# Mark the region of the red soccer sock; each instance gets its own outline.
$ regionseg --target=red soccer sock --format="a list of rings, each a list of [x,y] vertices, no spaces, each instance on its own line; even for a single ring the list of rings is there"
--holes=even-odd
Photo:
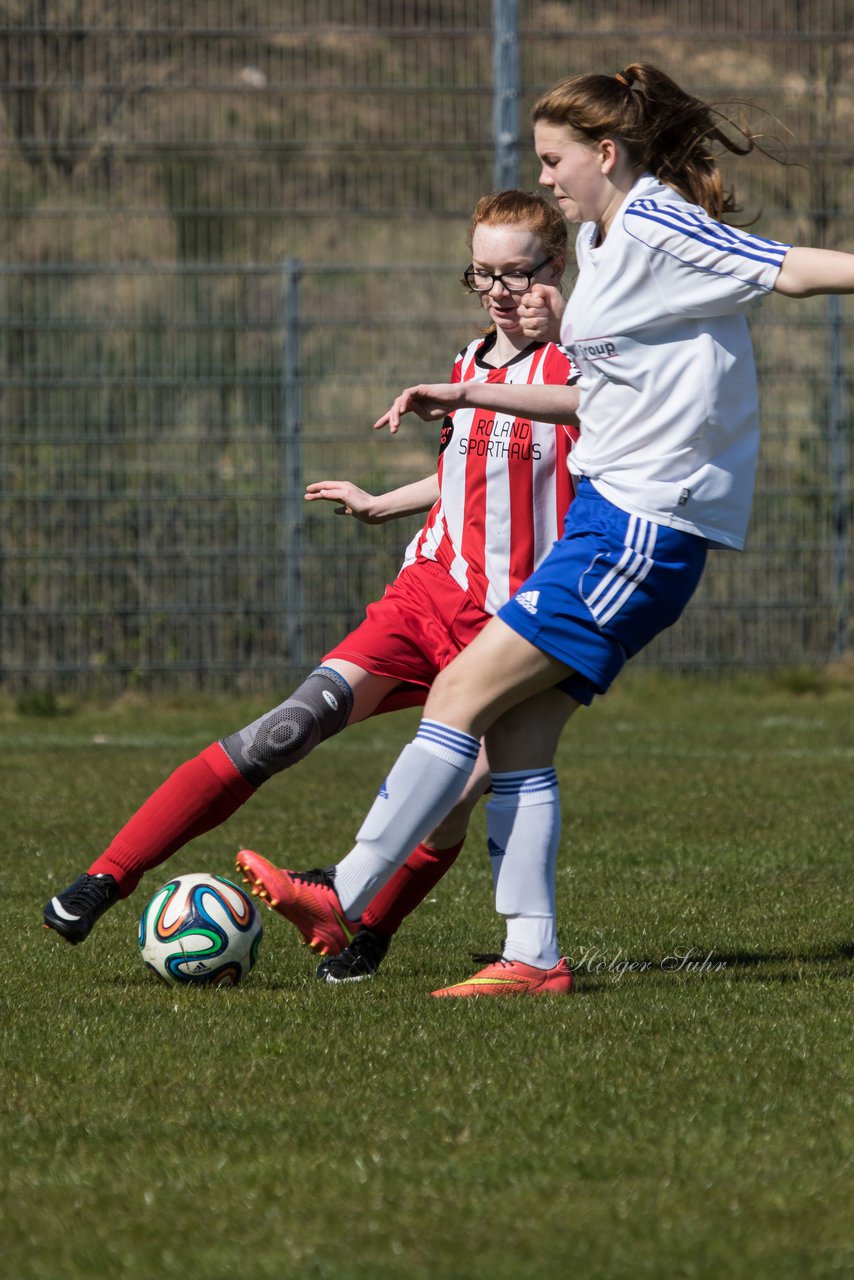
[[[135,889],[144,872],[159,865],[190,840],[218,826],[234,813],[257,790],[236,769],[218,743],[213,743],[197,756],[178,767],[135,813],[89,869],[90,874],[110,874],[117,881],[121,897],[126,897]]]
[[[373,899],[361,917],[362,925],[389,937],[396,932],[405,917],[415,909],[444,875],[456,859],[463,846],[464,839],[455,845],[443,850],[432,850],[422,843],[409,856],[407,860]]]

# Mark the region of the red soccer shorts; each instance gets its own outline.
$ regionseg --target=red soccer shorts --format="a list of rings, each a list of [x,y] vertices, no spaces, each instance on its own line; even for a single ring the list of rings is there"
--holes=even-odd
[[[338,645],[326,654],[320,665],[332,658],[350,661],[373,674],[399,679],[404,687],[394,690],[383,699],[374,715],[423,704],[436,675],[482,630],[492,615],[479,608],[442,567],[431,562],[419,560],[404,569],[386,589],[382,599],[367,606],[365,620]]]

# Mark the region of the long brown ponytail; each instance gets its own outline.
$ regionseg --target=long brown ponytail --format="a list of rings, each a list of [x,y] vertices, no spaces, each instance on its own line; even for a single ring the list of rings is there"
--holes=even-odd
[[[731,191],[726,193],[714,153],[722,148],[736,155],[746,155],[757,146],[753,136],[717,112],[714,108],[681,89],[668,75],[649,63],[631,64],[616,75],[584,74],[559,82],[539,98],[533,109],[532,120],[567,126],[593,141],[615,136],[622,141],[631,159],[718,219],[739,209]]]

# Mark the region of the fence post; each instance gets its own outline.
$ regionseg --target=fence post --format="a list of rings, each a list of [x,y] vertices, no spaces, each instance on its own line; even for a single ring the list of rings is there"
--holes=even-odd
[[[848,428],[843,347],[844,343],[844,328],[841,297],[832,293],[828,298],[829,364],[830,389],[829,400],[829,457],[831,504],[831,583],[836,615],[832,653],[833,658],[839,658],[845,652],[852,605],[846,587],[848,553],[847,549],[849,516],[848,489]]]
[[[517,0],[493,0],[493,104],[494,190],[514,188],[518,186],[518,143],[519,139],[518,116],[519,77]]]
[[[282,541],[284,596],[283,632],[286,640],[286,656],[289,667],[301,672],[304,664],[303,643],[304,628],[302,558],[302,522],[304,485],[302,451],[302,396],[300,290],[301,264],[298,259],[288,259],[283,266],[282,421],[281,472],[282,504]]]

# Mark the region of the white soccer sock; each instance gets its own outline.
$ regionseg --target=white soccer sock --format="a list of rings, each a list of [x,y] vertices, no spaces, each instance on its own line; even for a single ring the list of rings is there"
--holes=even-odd
[[[492,774],[492,794],[487,807],[487,832],[497,911],[506,917],[505,958],[544,968],[552,968],[559,960],[556,923],[555,878],[561,823],[557,776],[553,768]]]
[[[406,746],[392,768],[358,834],[356,845],[335,868],[335,888],[345,914],[351,919],[357,919],[397,867],[448,812],[459,798],[473,769],[479,750],[479,739],[435,721],[423,720],[414,741]]]

